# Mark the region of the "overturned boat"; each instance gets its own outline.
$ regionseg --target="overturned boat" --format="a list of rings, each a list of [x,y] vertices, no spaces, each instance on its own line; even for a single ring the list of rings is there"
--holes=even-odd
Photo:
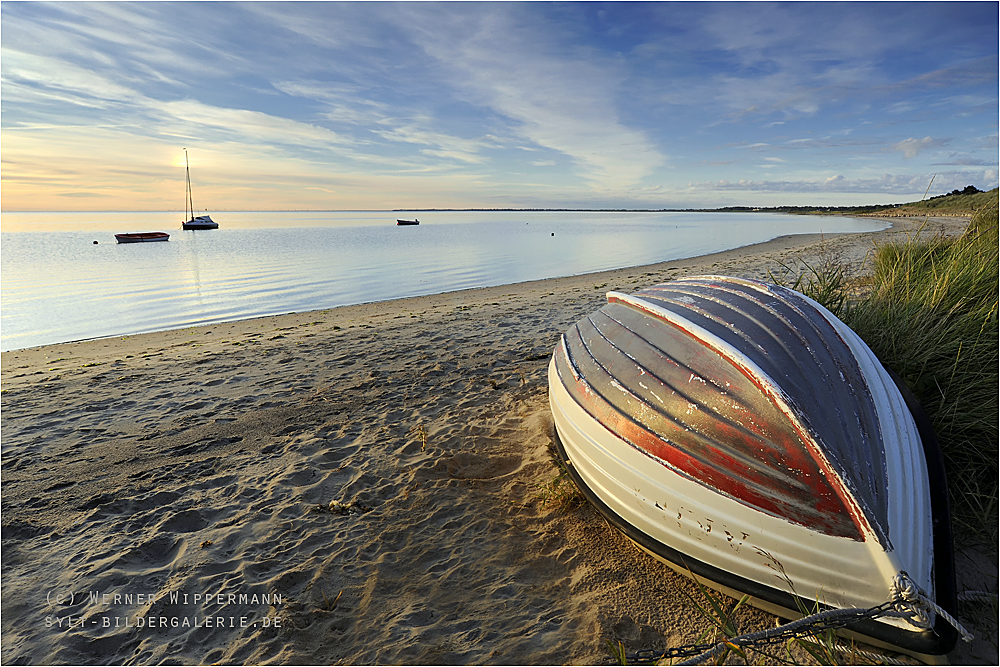
[[[785,618],[800,618],[799,609],[870,608],[886,603],[901,580],[917,585],[926,597],[953,615],[957,606],[949,512],[942,457],[932,430],[913,397],[852,330],[819,304],[797,292],[762,282],[717,276],[700,276],[673,281],[628,295],[610,291],[605,307],[579,321],[562,336],[549,365],[549,393],[559,453],[576,484],[597,509],[641,548],[676,569],[737,597],[749,593],[752,604]],[[909,618],[868,619],[849,625],[846,633],[871,643],[919,656],[939,656],[952,650],[958,633],[932,610],[922,621]]]

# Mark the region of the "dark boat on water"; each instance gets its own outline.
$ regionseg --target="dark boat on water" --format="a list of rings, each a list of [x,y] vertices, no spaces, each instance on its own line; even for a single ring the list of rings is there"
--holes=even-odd
[[[211,219],[209,215],[205,215],[192,217],[191,219],[186,222],[182,223],[182,229],[187,230],[194,230],[217,229],[219,225]]]
[[[407,220],[397,219],[396,226],[418,225],[420,224],[418,219],[411,220]]]
[[[114,234],[118,243],[129,243],[148,242],[167,241],[169,238],[169,234],[162,232],[143,232],[139,233],[128,233]]]
[[[186,175],[186,189],[185,216],[189,219],[182,223],[182,230],[200,230],[217,229],[219,226],[208,214],[196,216],[194,214],[192,190],[187,150],[185,149]]]
[[[645,551],[677,570],[734,596],[751,595],[750,603],[785,618],[801,618],[800,609],[872,608],[899,598],[901,586],[911,586],[937,607],[953,615],[957,607],[953,549],[943,459],[931,426],[907,387],[886,369],[859,336],[821,305],[793,290],[755,281],[716,276],[684,278],[629,295],[610,291],[607,305],[580,320],[563,335],[549,364],[549,391],[557,449],[573,480],[602,515]],[[850,624],[843,634],[926,659],[949,653],[958,634],[934,608],[923,602],[918,616],[870,618]]]

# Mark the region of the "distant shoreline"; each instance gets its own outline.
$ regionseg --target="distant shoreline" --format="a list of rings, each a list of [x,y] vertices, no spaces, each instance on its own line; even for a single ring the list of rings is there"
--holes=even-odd
[[[355,209],[234,209],[214,208],[213,212],[228,213],[340,213],[355,212],[359,213],[442,212],[569,212],[612,213],[737,213],[748,212],[810,214],[873,215],[884,214],[893,216],[932,214],[936,216],[958,217],[970,215],[985,202],[997,198],[1000,187],[988,191],[972,190],[970,185],[965,191],[954,191],[913,202],[848,206],[791,205],[769,206],[755,206],[739,205],[711,208],[700,207],[684,208],[534,208],[508,207]],[[64,210],[14,210],[0,209],[0,213],[171,213],[174,209],[158,210],[90,210],[86,211]]]

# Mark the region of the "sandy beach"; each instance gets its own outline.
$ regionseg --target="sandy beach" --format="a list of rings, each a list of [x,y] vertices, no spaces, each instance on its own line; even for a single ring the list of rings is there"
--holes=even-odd
[[[613,661],[605,640],[622,641],[629,652],[694,642],[709,625],[689,598],[702,599],[696,586],[639,551],[584,504],[566,509],[551,499],[557,471],[551,456],[546,364],[562,331],[603,304],[608,290],[629,292],[679,276],[710,273],[759,278],[834,257],[862,273],[872,245],[915,230],[924,220],[896,218],[890,231],[852,235],[787,237],[714,255],[629,269],[140,335],[47,346],[2,353],[2,663],[7,664],[202,664],[215,663],[372,664],[606,664]],[[996,563],[971,550],[958,555],[960,588],[996,588]],[[996,618],[978,626],[977,640],[951,656],[956,663],[997,664]],[[967,218],[932,218],[923,233],[961,234]],[[749,608],[736,615],[746,631],[775,625],[773,616]]]

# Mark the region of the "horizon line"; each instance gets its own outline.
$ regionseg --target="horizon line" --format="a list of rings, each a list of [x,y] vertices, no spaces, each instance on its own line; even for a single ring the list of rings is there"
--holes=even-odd
[[[347,212],[370,213],[412,213],[435,212],[490,212],[494,211],[525,212],[701,212],[728,211],[734,209],[745,209],[749,211],[759,211],[791,208],[800,209],[839,209],[886,208],[904,206],[908,203],[847,205],[833,206],[834,205],[788,204],[770,206],[732,205],[721,207],[651,208],[618,208],[510,207],[424,208],[366,209],[215,209],[209,213],[249,213],[278,212],[285,213],[312,212],[335,213]],[[7,213],[173,213],[178,211],[160,209],[102,209],[90,210],[68,209],[2,209],[0,214]]]

